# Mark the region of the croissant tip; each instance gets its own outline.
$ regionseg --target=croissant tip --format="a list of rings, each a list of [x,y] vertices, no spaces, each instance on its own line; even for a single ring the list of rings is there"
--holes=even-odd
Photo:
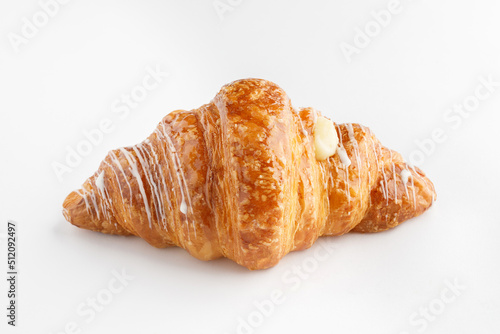
[[[79,227],[88,229],[84,223],[87,219],[82,219],[84,215],[84,211],[81,209],[83,198],[77,191],[72,191],[66,198],[63,203],[63,208],[62,213],[65,219],[73,225]]]

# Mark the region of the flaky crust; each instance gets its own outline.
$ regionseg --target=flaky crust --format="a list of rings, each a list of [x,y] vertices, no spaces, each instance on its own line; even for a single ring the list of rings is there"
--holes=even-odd
[[[323,161],[315,160],[313,131],[318,112],[312,108],[294,109],[284,91],[272,82],[258,79],[244,79],[225,85],[211,103],[190,111],[178,110],[167,115],[149,137],[138,145],[110,151],[94,175],[84,183],[82,188],[69,194],[63,204],[65,218],[78,227],[110,234],[139,236],[155,247],[179,246],[197,258],[209,260],[224,256],[250,269],[262,269],[274,266],[287,252],[309,248],[321,235],[340,235],[350,231],[375,232],[386,230],[422,213],[432,205],[435,195],[433,184],[419,169],[407,165],[399,154],[382,146],[369,129],[357,124],[335,124],[340,141],[337,154]]]

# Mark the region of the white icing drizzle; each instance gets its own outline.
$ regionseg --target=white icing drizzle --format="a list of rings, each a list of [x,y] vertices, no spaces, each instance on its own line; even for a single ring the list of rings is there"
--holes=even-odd
[[[147,160],[141,153],[142,149],[142,144],[139,145],[132,147],[138,158],[143,171],[147,181],[150,187],[151,191],[153,205],[155,209],[155,213],[158,221],[162,221],[164,216],[163,207],[163,201],[161,195],[158,190],[156,183],[154,182],[154,178],[152,174],[152,169]],[[147,150],[143,152],[147,155]]]
[[[351,162],[343,145],[343,139],[342,132],[339,126],[337,124],[336,126],[338,130],[339,138],[339,146],[337,149],[336,153],[338,154],[343,166],[345,166],[346,184],[346,191],[349,205],[350,203],[350,187],[349,174],[348,169],[351,164]]]
[[[300,126],[303,134],[306,139],[306,141],[310,141],[309,140],[308,132],[305,129],[302,119],[300,116],[300,108],[295,108],[295,106],[292,110],[296,113],[296,117],[298,118]]]
[[[167,201],[169,209],[167,212],[170,214],[174,214],[172,203],[170,196],[170,190],[173,195],[175,191],[174,184],[174,180],[171,172],[168,172],[167,175],[169,179],[171,187],[167,188],[167,184],[164,178],[163,170],[161,171],[166,197],[167,195]],[[166,152],[169,150],[165,147],[162,147],[162,155],[166,165],[167,163],[167,171],[173,170],[170,166],[170,161],[168,158]],[[164,133],[157,128],[154,130],[158,138],[162,143],[166,143],[166,140],[160,140],[166,137]],[[176,225],[177,225],[178,220],[174,218],[176,217],[172,217],[171,222]],[[174,164],[174,169],[176,169],[176,163],[172,156],[171,152],[169,155],[172,160]],[[179,183],[179,179],[177,179],[180,189],[182,184]],[[162,121],[162,127],[165,131],[164,125]],[[183,194],[181,188],[181,196]],[[177,227],[172,228],[175,230]],[[167,223],[168,226],[168,220]]]
[[[117,173],[115,172],[114,168],[111,168],[113,170],[120,190],[120,197],[124,206],[124,207],[128,207],[129,215],[129,216],[132,220],[131,204],[132,206],[133,200],[133,195],[132,188],[127,178],[120,162],[114,151],[112,151],[109,155],[113,162],[118,168],[123,176],[124,179],[129,189],[129,195],[130,203],[129,205],[125,205],[125,201],[123,196],[123,192],[121,187],[120,180]],[[124,218],[125,222],[127,222],[126,218]],[[111,167],[113,167],[112,166],[108,164]]]
[[[374,140],[370,130],[370,137],[372,144],[372,148],[376,159],[377,171],[381,170],[380,169],[379,160],[379,154],[377,152]]]
[[[408,182],[409,178],[410,177],[412,176],[410,171],[407,169],[402,169],[400,175],[401,173],[401,178],[404,185],[406,186]]]
[[[352,123],[347,123],[346,126],[348,133],[349,138],[353,145],[356,159],[356,163],[358,172],[358,189],[360,196],[361,202],[363,202],[363,192],[361,192],[361,169],[360,165],[361,161],[359,148],[359,144],[354,134],[354,131]]]
[[[382,156],[382,148],[380,142],[378,142],[376,146],[373,137],[373,133],[369,130],[371,142],[372,142],[372,147],[375,157],[375,159],[377,167],[377,171],[381,172],[384,180],[380,180],[379,185],[380,183],[381,190],[385,199],[386,199],[386,204],[388,204],[389,195],[388,190],[388,185],[387,178],[385,172],[385,168],[383,162],[381,164],[379,161],[380,156]],[[388,216],[386,213],[386,218],[387,220]]]
[[[342,163],[346,168],[347,171],[347,169],[351,164],[351,160],[350,160],[346,151],[342,143],[341,145],[337,148],[337,152]]]
[[[179,159],[175,148],[166,130],[165,125],[166,124],[162,123],[163,130],[162,134],[164,139],[165,139],[168,146],[168,151],[172,160],[174,164],[174,168],[176,173],[177,181],[181,194],[181,203],[186,201],[185,200],[184,189],[184,185],[182,181],[181,182],[181,177],[179,173],[180,163],[180,159]]]
[[[107,219],[108,222],[110,223],[112,219],[111,214],[111,199],[108,195],[108,192],[105,186],[104,181],[105,173],[103,169],[94,180],[97,190],[101,196],[100,207],[103,214]],[[113,223],[116,229],[118,227],[115,221]]]
[[[330,172],[329,174],[326,169],[326,165],[325,163],[321,163],[319,164],[320,168],[322,177],[322,181],[324,185],[325,189],[328,189],[328,184],[329,176]]]
[[[396,203],[398,203],[398,199],[397,184],[396,171],[395,164],[393,160],[393,155],[391,150],[389,150],[390,158],[390,159],[392,163],[392,176],[394,184],[394,198]]]
[[[100,219],[100,212],[99,208],[97,204],[97,200],[95,194],[95,192],[92,192],[85,190],[85,193],[90,195],[90,199],[91,199],[96,213],[97,215],[97,219]]]
[[[83,188],[76,191],[83,199],[85,203],[86,211],[92,213],[90,214],[94,215],[93,211],[91,210],[90,209],[89,203],[86,194],[87,190],[84,188]]]
[[[98,207],[96,198],[94,193],[89,191],[83,187],[82,189],[77,190],[77,192],[84,200],[87,212],[90,212],[94,217],[94,211],[98,220],[100,217],[100,211]],[[89,202],[88,197],[90,198],[91,202]]]
[[[186,215],[187,213],[187,206],[185,201],[183,200],[181,203],[180,208],[180,212],[181,212]]]
[[[387,178],[385,172],[385,167],[383,163],[381,166],[383,178],[383,186],[382,184],[384,196],[386,200],[386,205],[388,205],[389,194],[388,191],[388,183]],[[379,152],[382,152],[382,149],[380,143],[378,144]]]
[[[332,176],[331,177],[331,173],[329,173],[329,177],[330,187],[333,188],[334,186],[334,180]],[[335,168],[337,169],[337,167],[335,164]]]
[[[388,194],[386,193],[387,189],[384,184],[384,181],[382,180],[380,180],[380,183],[379,183],[381,187],[382,192],[385,199],[389,198],[388,197]]]
[[[346,127],[348,134],[350,140],[353,144],[355,155],[356,156],[358,171],[360,167],[359,163],[361,159],[360,158],[358,141],[357,140],[355,137],[353,128],[352,123],[348,123],[347,125],[346,123]]]
[[[406,169],[402,169],[400,173],[401,179],[403,183],[406,195],[409,199],[408,186],[408,182],[410,175],[411,177],[411,173],[408,169],[404,168]]]
[[[413,195],[414,209],[416,209],[416,194],[414,182],[414,178],[412,174],[411,180],[412,188]],[[411,168],[418,177],[418,173],[413,165],[409,164],[406,165]]]
[[[396,171],[395,164],[393,161],[392,166],[394,183],[394,187],[395,199],[396,203],[397,203],[399,199],[398,196],[398,188],[397,183],[398,179],[396,177]],[[392,153],[391,154],[392,156]]]
[[[69,211],[65,208],[63,208],[63,215],[69,222]]]
[[[325,223],[330,211],[329,192],[328,182],[330,178],[330,174],[326,169],[326,164],[321,163],[319,164],[320,168],[322,177],[322,181],[324,186],[325,191],[325,195],[323,201],[325,204],[326,202],[325,206],[326,210],[325,209],[326,214],[323,218],[325,219],[319,224],[323,227]],[[314,182],[311,183],[314,184]]]
[[[414,172],[418,174],[414,166],[412,165],[408,165]]]
[[[368,147],[367,140],[364,140],[363,143],[364,143],[365,151],[364,150],[366,158],[365,160],[368,168],[367,176],[368,174],[368,184],[372,185],[371,184],[371,165],[370,160],[368,156]],[[361,125],[362,130],[367,133],[368,133],[367,128]],[[368,196],[370,201],[371,201],[371,196]]]
[[[164,122],[162,122],[162,126],[163,130],[161,133],[167,144],[169,148],[169,152],[173,161],[179,187],[181,194],[181,199],[180,210],[186,217],[188,223],[187,215],[188,209],[187,207],[185,212],[182,212],[181,207],[183,207],[183,202],[186,207],[188,203],[192,214],[194,216],[191,199],[189,191],[185,177],[180,160],[174,145],[170,137],[167,133]],[[194,232],[196,238],[196,231],[195,222],[192,222]],[[186,205],[186,198],[187,197],[188,202]]]
[[[147,214],[149,225],[150,228],[152,228],[151,213],[148,200],[146,194],[143,182],[142,181],[141,175],[139,173],[135,159],[132,154],[131,154],[126,150],[124,148],[120,148],[121,153],[122,152],[129,163],[131,174],[136,178],[143,201],[145,209]]]
[[[95,183],[97,187],[100,191],[104,192],[104,171],[101,171],[101,172],[97,177],[95,180]]]
[[[411,181],[413,193],[413,196],[414,208],[416,211],[416,195],[414,183],[414,179],[415,178],[411,177]]]
[[[318,115],[317,114],[317,113],[316,109],[312,108],[313,124],[316,124]]]
[[[101,193],[101,201],[100,201],[102,212],[106,219],[106,221],[110,224],[114,224],[112,225],[116,228],[119,226],[116,224],[116,220],[112,222],[113,218],[111,208],[111,203],[109,202],[107,190],[105,188]]]
[[[156,166],[158,163],[159,169],[158,167],[159,175],[162,177],[158,180],[160,184],[159,186],[163,186],[163,194],[166,196],[168,208],[171,210],[172,209],[171,205],[169,192],[167,189],[166,182],[163,171],[162,165],[159,158],[156,153],[152,144],[149,140],[147,143],[150,147],[150,151],[154,153],[153,154],[155,159],[155,164],[152,166],[156,172]],[[165,204],[162,196],[161,200],[162,208],[162,223],[165,231],[168,231],[168,222],[167,215],[165,211]],[[168,159],[165,158],[165,163],[169,164],[168,163]],[[162,151],[164,155],[164,150],[162,150]]]

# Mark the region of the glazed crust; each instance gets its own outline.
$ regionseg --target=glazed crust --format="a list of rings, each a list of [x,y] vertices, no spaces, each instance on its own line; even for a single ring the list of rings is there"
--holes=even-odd
[[[110,234],[139,236],[155,247],[179,246],[185,249],[198,259],[209,260],[224,256],[250,269],[262,269],[274,266],[287,252],[309,248],[321,235],[341,235],[350,231],[375,232],[386,230],[422,213],[432,205],[435,195],[433,184],[419,169],[407,165],[399,154],[382,146],[369,129],[357,124],[335,124],[340,141],[338,153],[323,161],[316,161],[314,149],[314,124],[320,113],[311,108],[294,109],[284,91],[272,82],[258,79],[244,79],[225,85],[211,103],[190,111],[178,110],[167,115],[149,137],[139,145],[110,151],[94,175],[84,183],[82,188],[69,194],[63,204],[63,214],[67,220],[78,227]]]

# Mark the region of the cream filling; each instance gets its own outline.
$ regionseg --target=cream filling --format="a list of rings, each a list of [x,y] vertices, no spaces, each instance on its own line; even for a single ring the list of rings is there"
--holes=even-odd
[[[324,160],[334,155],[336,152],[339,141],[335,127],[333,122],[324,117],[320,116],[317,119],[314,130],[315,157],[319,161]]]

